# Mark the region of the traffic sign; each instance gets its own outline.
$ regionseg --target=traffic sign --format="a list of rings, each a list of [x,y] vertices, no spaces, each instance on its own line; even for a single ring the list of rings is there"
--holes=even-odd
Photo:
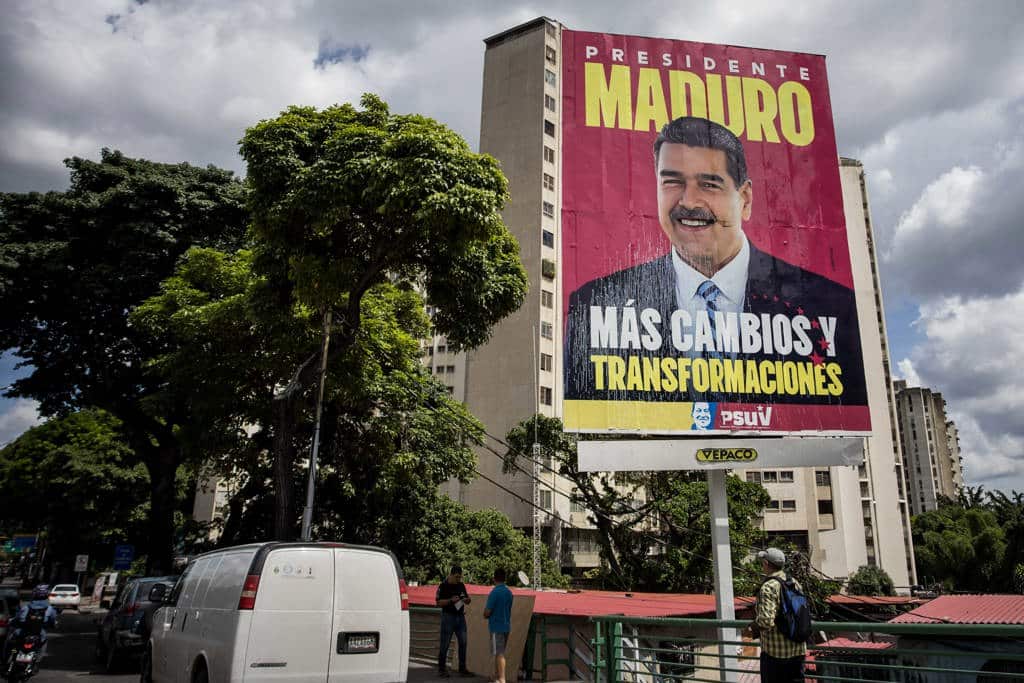
[[[74,570],[77,574],[77,572],[83,572],[87,571],[89,555],[82,555],[77,555],[75,561]]]
[[[112,567],[116,570],[124,570],[129,569],[134,558],[134,546],[127,544],[115,545],[114,562]]]

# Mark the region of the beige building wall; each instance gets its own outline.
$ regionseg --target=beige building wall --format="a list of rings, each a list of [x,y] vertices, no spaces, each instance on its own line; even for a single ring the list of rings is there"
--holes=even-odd
[[[844,207],[853,272],[873,433],[865,439],[865,462],[858,472],[864,543],[868,562],[885,570],[903,593],[908,591],[916,576],[907,502],[905,496],[903,459],[896,427],[895,406],[880,281],[863,167],[857,160],[842,159],[840,166]]]
[[[962,462],[960,452],[958,431],[954,423],[947,418],[945,401],[939,393],[923,387],[907,387],[903,380],[895,382],[901,441],[907,457],[911,512],[916,515],[937,508],[939,495],[955,499],[963,487]]]

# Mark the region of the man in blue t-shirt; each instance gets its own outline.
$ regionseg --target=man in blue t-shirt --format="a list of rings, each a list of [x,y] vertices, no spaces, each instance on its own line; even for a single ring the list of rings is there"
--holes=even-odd
[[[503,568],[498,568],[494,571],[493,580],[495,585],[488,597],[483,616],[488,619],[488,625],[490,636],[491,653],[494,657],[495,683],[505,683],[505,655],[511,624],[511,611],[513,600],[512,593],[505,583],[507,574]]]

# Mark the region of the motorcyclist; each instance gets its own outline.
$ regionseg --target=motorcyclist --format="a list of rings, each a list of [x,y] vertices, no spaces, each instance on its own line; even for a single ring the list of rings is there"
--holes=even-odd
[[[49,604],[49,586],[45,584],[39,584],[32,590],[30,602],[21,606],[16,616],[8,624],[8,637],[4,647],[5,659],[10,654],[13,644],[18,642],[23,635],[39,635],[41,650],[46,643],[47,638],[46,627],[55,627],[57,618],[57,610]]]

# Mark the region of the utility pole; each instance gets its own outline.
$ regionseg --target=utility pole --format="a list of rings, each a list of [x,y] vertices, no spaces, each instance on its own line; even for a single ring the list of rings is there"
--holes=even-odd
[[[303,513],[301,536],[302,541],[311,541],[311,527],[315,490],[315,486],[321,426],[323,399],[325,388],[326,371],[332,314],[329,308],[324,315],[324,326],[321,359],[319,391],[317,400],[315,429],[309,468],[306,499],[306,503]]]
[[[540,410],[539,381],[537,363],[537,329],[534,325],[533,344],[533,373],[535,389],[535,403],[534,440],[532,450],[533,464],[532,468],[533,476],[532,494],[533,504],[533,555],[532,580],[534,589],[538,591],[541,587],[541,524],[543,520],[540,503],[540,460],[541,450],[538,438],[538,415]]]

